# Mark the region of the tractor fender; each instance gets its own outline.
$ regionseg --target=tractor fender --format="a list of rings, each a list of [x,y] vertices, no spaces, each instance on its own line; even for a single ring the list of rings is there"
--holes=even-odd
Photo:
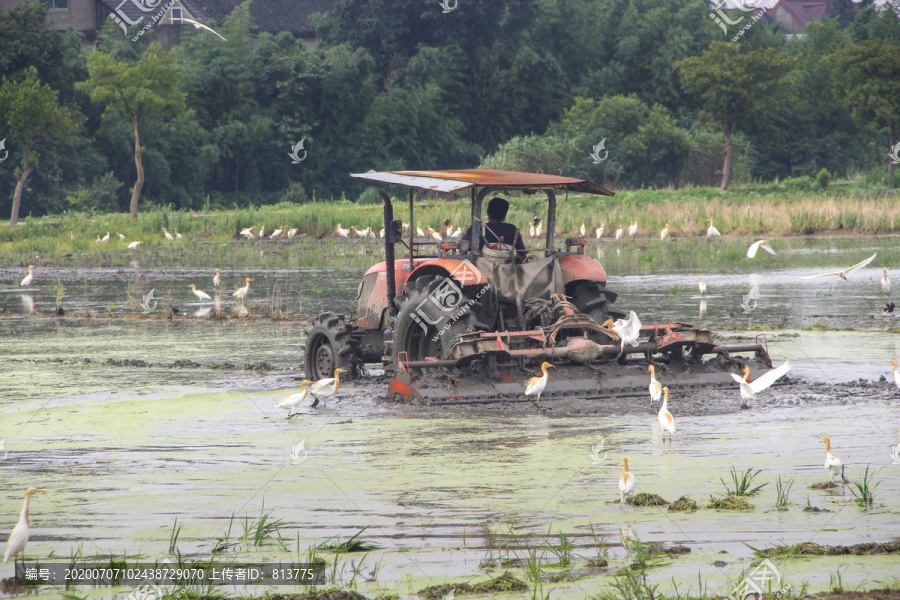
[[[598,260],[579,254],[569,254],[561,257],[559,260],[564,284],[568,284],[575,281],[596,281],[605,285],[607,280],[607,276],[604,268]]]
[[[461,259],[440,258],[429,260],[418,265],[417,268],[410,273],[407,281],[413,281],[424,276],[436,276],[451,277],[462,286],[481,285],[489,283],[487,277],[473,264],[469,260]]]

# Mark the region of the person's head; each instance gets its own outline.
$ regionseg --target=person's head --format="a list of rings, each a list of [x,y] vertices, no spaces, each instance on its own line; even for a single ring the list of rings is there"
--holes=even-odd
[[[490,220],[501,222],[504,221],[507,215],[509,207],[509,202],[502,198],[498,197],[494,197],[489,201],[487,209],[487,215]]]

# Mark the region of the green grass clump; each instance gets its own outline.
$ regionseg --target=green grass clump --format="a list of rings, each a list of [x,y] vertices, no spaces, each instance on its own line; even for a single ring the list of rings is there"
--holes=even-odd
[[[664,506],[669,505],[669,502],[665,500],[656,494],[639,493],[634,496],[632,504],[635,506]]]
[[[762,484],[755,487],[751,487],[754,478],[762,471],[758,470],[754,472],[751,467],[744,472],[739,474],[736,470],[734,466],[731,467],[731,476],[733,487],[730,487],[724,480],[720,479],[729,496],[751,496],[757,494],[766,484]]]
[[[875,482],[871,479],[868,464],[860,480],[852,482],[850,489],[851,493],[854,497],[854,500],[859,506],[864,508],[872,505],[874,498],[874,490],[881,482]]]
[[[342,542],[328,544],[329,539],[318,546],[319,550],[331,552],[340,554],[356,552],[367,552],[380,549],[379,545],[373,542],[360,539],[356,539],[368,528],[363,528],[346,541]],[[331,539],[338,539],[336,538],[328,538]]]
[[[689,512],[697,511],[698,507],[697,503],[687,496],[683,496],[673,503],[669,504],[668,510],[674,512],[680,511]]]
[[[742,511],[749,511],[754,510],[754,506],[741,497],[731,495],[720,498],[710,498],[710,501],[706,508],[711,509]]]

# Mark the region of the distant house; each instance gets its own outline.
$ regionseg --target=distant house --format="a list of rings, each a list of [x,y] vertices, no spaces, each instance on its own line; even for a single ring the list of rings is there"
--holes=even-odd
[[[790,35],[801,34],[809,21],[820,21],[831,8],[832,0],[779,0],[775,6],[767,11],[767,18],[780,23],[783,32]]]
[[[108,18],[126,29],[135,24],[148,22],[165,9],[154,26],[156,37],[166,49],[180,42],[180,27],[191,26],[180,22],[180,18],[189,18],[213,27],[221,25],[234,8],[241,4],[241,0],[0,0],[0,10],[6,11],[23,2],[40,2],[50,8],[47,21],[62,27],[70,26],[92,39]],[[315,33],[310,17],[315,13],[326,13],[333,7],[335,0],[252,0],[250,10],[253,26],[258,31],[275,33],[286,31],[303,40],[309,46],[315,46]]]

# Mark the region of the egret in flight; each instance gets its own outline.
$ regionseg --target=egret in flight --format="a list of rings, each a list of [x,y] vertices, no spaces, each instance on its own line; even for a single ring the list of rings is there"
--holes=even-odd
[[[858,270],[863,268],[873,261],[877,255],[877,251],[875,254],[864,260],[852,266],[840,271],[820,274],[806,277],[803,279],[808,279],[830,277],[838,277],[847,281],[847,276],[848,276]]]
[[[753,381],[749,381],[749,371],[745,369],[745,375],[743,376],[731,373],[732,378],[740,385],[740,393],[743,400],[742,408],[749,408],[748,402],[753,399],[755,395],[769,387],[782,377],[789,371],[791,367],[790,362],[786,362],[780,366],[765,373]]]
[[[760,240],[753,243],[748,249],[747,254],[747,258],[754,258],[756,255],[758,250],[761,248],[765,250],[769,253],[773,255],[777,254],[769,245],[768,240]]]

